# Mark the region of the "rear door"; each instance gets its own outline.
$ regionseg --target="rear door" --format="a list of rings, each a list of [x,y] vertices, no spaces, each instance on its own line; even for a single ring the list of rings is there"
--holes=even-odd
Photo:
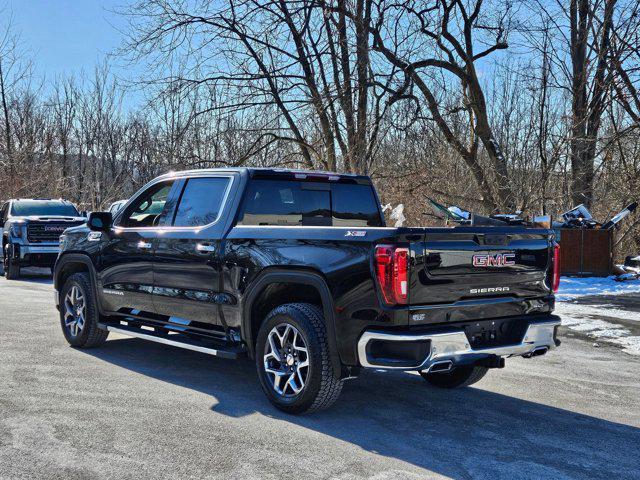
[[[550,260],[550,231],[515,227],[501,228],[457,227],[452,229],[427,229],[422,242],[412,243],[412,256],[416,259],[411,272],[410,291],[410,302],[412,306],[423,306],[436,308],[452,306],[457,309],[456,315],[443,313],[443,320],[459,318],[466,307],[474,307],[467,311],[476,319],[521,313],[526,313],[526,304],[536,304],[534,299],[551,295],[546,275]]]
[[[219,325],[218,305],[228,300],[220,286],[220,240],[223,233],[225,216],[229,212],[224,208],[235,182],[239,179],[235,175],[211,174],[189,178],[181,181],[178,205],[172,218],[168,220],[162,235],[157,239],[154,262],[154,305],[157,313],[171,317],[170,321],[179,324],[197,326],[194,322]]]

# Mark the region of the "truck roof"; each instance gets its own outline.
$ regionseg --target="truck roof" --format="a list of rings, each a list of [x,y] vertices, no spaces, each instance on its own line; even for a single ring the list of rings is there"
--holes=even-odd
[[[261,168],[257,167],[223,167],[219,168],[197,169],[169,172],[161,177],[184,176],[211,173],[239,173],[247,175],[252,178],[274,178],[307,180],[334,181],[346,181],[361,184],[371,184],[371,180],[369,176],[346,173],[323,171],[296,169]]]
[[[12,198],[14,199],[10,199],[6,200],[6,202],[27,201],[57,201],[63,203],[74,204],[71,201],[60,198]]]

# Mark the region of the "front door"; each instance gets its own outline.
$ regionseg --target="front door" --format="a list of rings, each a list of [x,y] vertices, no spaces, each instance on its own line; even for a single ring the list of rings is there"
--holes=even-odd
[[[153,261],[156,242],[166,218],[171,217],[176,203],[173,199],[179,182],[168,180],[155,183],[138,195],[114,221],[114,225],[111,231],[103,234],[108,236],[100,256],[101,260],[99,267],[99,292],[103,309],[111,312],[141,314],[151,313],[155,310],[152,299],[153,281]]]
[[[233,185],[234,177],[227,175],[216,175],[208,174],[189,178],[183,181],[178,203],[173,219],[167,221],[167,226],[156,244],[154,270],[155,274],[154,295],[154,302],[157,313],[171,317],[170,321],[177,324],[196,326],[200,324],[221,325],[218,313],[218,305],[226,301],[220,285],[220,242],[223,232],[225,220],[224,216],[228,214],[225,204]]]

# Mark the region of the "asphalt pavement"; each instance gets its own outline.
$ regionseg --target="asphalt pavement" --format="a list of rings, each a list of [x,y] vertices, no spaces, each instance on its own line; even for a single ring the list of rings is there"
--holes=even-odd
[[[593,342],[573,335],[564,337],[562,346],[541,358],[508,360],[506,368],[492,371],[479,383],[466,389],[447,391],[428,386],[417,374],[371,371],[347,382],[336,405],[328,411],[306,416],[289,416],[273,408],[262,394],[251,360],[232,361],[125,337],[111,336],[103,347],[91,350],[73,349],[66,344],[60,329],[49,276],[32,275],[15,282],[0,277],[0,479],[168,479],[191,478],[234,479],[336,478],[341,479],[416,479],[420,478],[491,479],[640,479],[640,357],[629,355],[612,346],[592,347]]]

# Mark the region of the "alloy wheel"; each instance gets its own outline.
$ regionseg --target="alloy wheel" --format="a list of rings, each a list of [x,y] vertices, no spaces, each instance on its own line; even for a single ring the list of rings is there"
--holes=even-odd
[[[284,397],[292,397],[298,395],[305,387],[309,371],[309,358],[307,346],[300,332],[290,324],[283,323],[274,327],[268,334],[264,357],[264,368],[271,385],[275,392]]]
[[[83,293],[79,286],[73,285],[66,294],[64,304],[65,309],[64,316],[64,320],[65,326],[70,334],[74,337],[78,336],[84,327],[86,307]]]

